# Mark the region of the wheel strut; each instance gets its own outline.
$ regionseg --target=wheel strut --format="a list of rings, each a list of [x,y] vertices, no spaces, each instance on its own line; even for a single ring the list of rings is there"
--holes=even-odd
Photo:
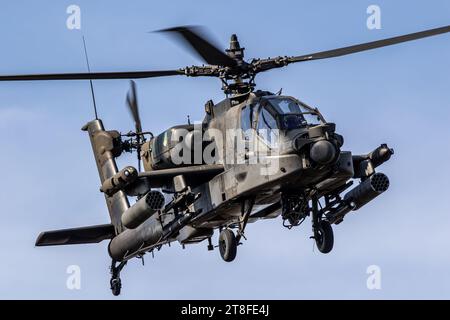
[[[313,235],[312,237],[315,241],[318,248],[320,252],[325,254],[331,252],[333,248],[334,243],[334,239],[333,230],[329,222],[322,219],[322,213],[318,207],[319,202],[317,197],[312,197],[312,223]]]
[[[120,295],[122,284],[121,285],[120,273],[123,268],[127,263],[127,261],[123,261],[121,262],[116,266],[117,261],[113,260],[112,261],[110,269],[111,277],[110,283],[110,287],[114,296],[116,296]]]
[[[241,218],[239,222],[239,227],[236,238],[238,245],[242,237],[245,239],[245,235],[244,234],[247,223],[254,206],[255,200],[254,198],[250,198],[242,201],[241,206]]]

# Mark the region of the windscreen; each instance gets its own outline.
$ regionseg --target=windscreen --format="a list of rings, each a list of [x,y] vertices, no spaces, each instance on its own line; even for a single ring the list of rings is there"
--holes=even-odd
[[[283,97],[269,98],[268,101],[280,116],[282,128],[289,130],[298,128],[303,127],[309,125],[314,125],[319,124],[322,122],[318,113],[313,110],[307,108],[300,104],[296,100],[289,98]]]

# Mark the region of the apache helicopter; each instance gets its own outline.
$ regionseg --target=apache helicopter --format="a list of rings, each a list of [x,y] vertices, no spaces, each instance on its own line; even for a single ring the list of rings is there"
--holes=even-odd
[[[255,90],[255,77],[258,73],[300,62],[337,57],[449,32],[449,26],[377,41],[306,55],[244,60],[244,48],[240,46],[237,36],[232,34],[229,50],[221,51],[195,27],[179,27],[162,30],[179,36],[208,64],[175,70],[94,73],[78,73],[0,76],[0,81],[29,80],[91,80],[102,79],[135,79],[182,75],[190,77],[215,77],[221,80],[226,99],[216,104],[211,101],[206,102],[204,121],[199,125],[187,124],[173,127],[157,136],[142,130],[134,81],[127,97],[127,103],[135,122],[135,131],[125,134],[105,129],[101,120],[97,117],[82,128],[89,135],[101,182],[100,191],[104,193],[111,220],[110,224],[44,232],[37,237],[36,246],[46,246],[93,243],[110,240],[108,250],[111,257],[111,288],[114,295],[120,294],[121,287],[120,272],[129,260],[160,249],[164,245],[177,241],[184,246],[208,240],[208,250],[214,250],[211,238],[216,228],[220,231],[218,247],[222,258],[229,263],[234,260],[248,223],[281,216],[285,226],[289,228],[299,226],[308,216],[312,219],[312,236],[320,252],[328,253],[332,250],[334,241],[332,226],[341,223],[349,212],[358,210],[388,189],[390,179],[374,170],[390,159],[393,152],[385,143],[368,154],[356,155],[342,149],[345,140],[337,133],[335,124],[327,122],[317,108],[313,108],[293,97]],[[178,164],[173,158],[173,150],[181,143],[190,152],[199,146],[202,151],[216,143],[215,139],[200,139],[208,129],[214,129],[224,135],[227,130],[255,131],[254,136],[244,136],[243,163],[224,161],[228,150],[233,150],[234,141],[225,140],[222,146],[215,145],[215,163]],[[256,140],[266,153],[276,148],[277,167],[274,172],[264,174],[267,164],[263,162],[250,163],[250,144]],[[124,152],[137,151],[138,169],[128,166],[119,171],[115,160]],[[277,130],[276,136],[267,137],[258,133],[262,129]],[[136,198],[136,202],[130,206],[129,198]],[[356,180],[357,186],[348,191]],[[141,173],[141,161],[145,169]],[[259,147],[254,153],[262,152]]]

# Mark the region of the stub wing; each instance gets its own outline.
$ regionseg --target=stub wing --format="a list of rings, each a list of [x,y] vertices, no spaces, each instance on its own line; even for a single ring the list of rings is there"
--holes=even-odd
[[[164,186],[176,176],[182,175],[189,180],[193,180],[194,184],[198,184],[200,182],[206,181],[223,172],[224,170],[223,165],[203,165],[188,167],[174,168],[172,169],[158,170],[139,173],[139,180],[147,180],[151,188],[159,188]]]
[[[64,245],[83,244],[98,243],[104,240],[108,239],[112,239],[115,235],[115,230],[113,224],[106,224],[104,225],[99,225],[76,228],[67,229],[50,231],[42,232],[38,237],[36,241],[36,246],[51,246]]]

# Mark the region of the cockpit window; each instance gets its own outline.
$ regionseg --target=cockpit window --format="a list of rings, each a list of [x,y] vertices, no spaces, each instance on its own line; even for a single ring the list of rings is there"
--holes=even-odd
[[[241,129],[245,132],[250,129],[252,128],[252,107],[249,105],[245,105],[247,106],[244,106],[241,112]]]
[[[258,119],[257,131],[259,136],[272,148],[277,146],[279,135],[279,129],[276,117],[270,113],[266,107],[261,107]]]
[[[280,116],[280,123],[283,129],[290,130],[302,127],[307,125],[311,125],[320,124],[322,120],[318,113],[313,109],[307,107],[301,104],[294,99],[285,97],[278,97],[274,98],[270,98],[267,100]]]
[[[268,106],[264,106],[258,102],[244,106],[241,111],[241,128],[243,132],[243,137],[248,140],[252,140],[253,133],[256,133],[266,144],[274,149],[277,145],[279,134],[279,128],[277,114],[273,109],[273,107]]]
[[[257,126],[258,131],[261,130],[274,130],[278,129],[278,126],[275,118],[266,108],[262,108],[260,114],[258,124],[258,128]]]
[[[301,114],[302,112],[299,105],[293,100],[287,99],[281,98],[283,99],[269,99],[269,102],[276,108],[279,113],[284,114]]]

